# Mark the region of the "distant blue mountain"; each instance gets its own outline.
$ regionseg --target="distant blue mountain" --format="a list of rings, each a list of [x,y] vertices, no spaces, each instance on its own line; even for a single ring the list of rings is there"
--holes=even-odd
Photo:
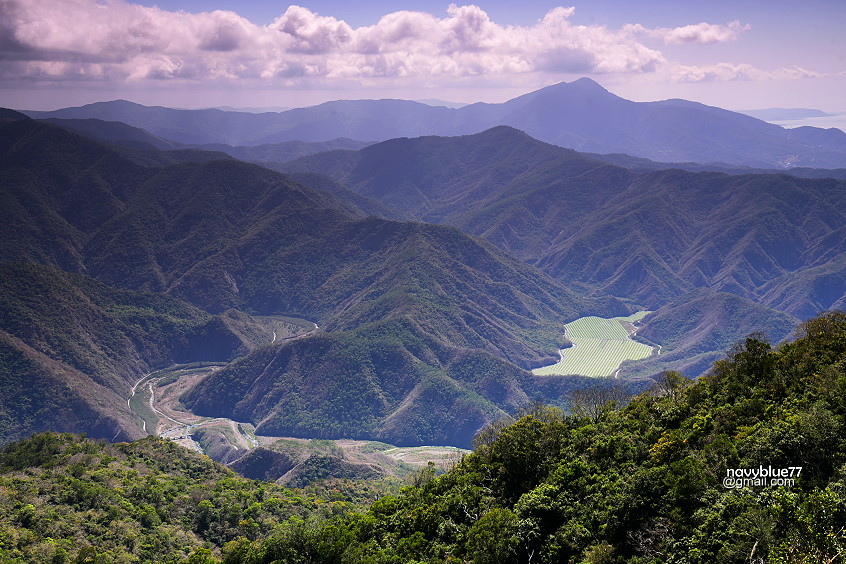
[[[272,144],[241,146],[234,146],[220,143],[200,144],[184,144],[153,135],[142,129],[117,121],[105,121],[93,118],[81,119],[47,118],[45,121],[97,141],[139,149],[156,149],[162,151],[189,149],[222,153],[244,161],[267,164],[274,163],[284,163],[305,156],[325,151],[336,150],[355,150],[365,147],[369,143],[345,138],[318,142],[288,141]],[[17,114],[22,118],[27,119],[23,114]]]
[[[33,118],[95,118],[122,122],[144,129],[160,137],[182,143],[199,144],[260,145],[296,140],[313,142],[344,138],[371,141],[428,135],[460,135],[477,133],[498,125],[511,125],[542,141],[577,150],[598,153],[622,153],[663,162],[714,162],[768,168],[814,167],[821,168],[846,168],[846,133],[835,129],[788,130],[746,115],[684,100],[634,102],[615,96],[590,79],[583,78],[570,83],[559,83],[499,104],[478,103],[458,108],[437,107],[405,100],[376,100],[338,101],[276,113],[257,114],[216,110],[181,110],[143,106],[125,101],[104,102],[49,112],[25,112]]]

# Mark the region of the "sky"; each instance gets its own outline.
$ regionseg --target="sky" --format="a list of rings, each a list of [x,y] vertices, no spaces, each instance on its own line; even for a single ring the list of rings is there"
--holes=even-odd
[[[303,0],[297,4],[266,0],[0,0],[0,106],[22,109],[50,109],[125,98],[143,104],[176,107],[300,107],[337,99],[389,98],[500,102],[548,85],[587,76],[619,96],[637,101],[682,98],[734,110],[769,108],[814,108],[829,112],[846,112],[846,0],[576,0],[566,3],[542,0],[485,1],[469,4],[424,0],[402,1]]]

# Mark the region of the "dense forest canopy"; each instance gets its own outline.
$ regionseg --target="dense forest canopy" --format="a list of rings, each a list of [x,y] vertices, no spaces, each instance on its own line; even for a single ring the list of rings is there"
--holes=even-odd
[[[753,336],[740,343],[703,378],[692,383],[673,373],[664,374],[652,392],[637,397],[621,409],[611,403],[587,416],[569,416],[553,409],[539,407],[511,425],[481,435],[476,450],[446,476],[422,478],[399,496],[380,499],[367,514],[310,527],[300,524],[280,527],[269,539],[253,543],[244,540],[225,557],[227,563],[310,562],[632,562],[838,562],[846,553],[846,458],[844,454],[846,422],[846,313],[827,313],[802,325],[799,338],[776,349]],[[739,488],[723,481],[730,469],[802,468],[791,485],[749,485]]]

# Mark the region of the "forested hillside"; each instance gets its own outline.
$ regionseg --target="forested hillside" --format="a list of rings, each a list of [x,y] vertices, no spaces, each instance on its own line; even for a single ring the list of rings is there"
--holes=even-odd
[[[173,154],[150,149],[143,151],[105,145],[45,123],[20,119],[3,124],[0,146],[0,257],[19,266],[3,270],[10,312],[0,326],[9,336],[10,354],[2,364],[10,392],[4,421],[22,421],[14,439],[35,430],[85,431],[106,438],[135,438],[140,432],[124,402],[133,383],[147,372],[184,360],[228,361],[274,339],[269,329],[264,340],[245,336],[243,326],[258,326],[249,315],[285,315],[312,320],[326,335],[313,335],[295,343],[280,342],[233,367],[245,397],[207,393],[221,387],[212,379],[189,397],[205,416],[237,416],[268,431],[317,436],[393,439],[406,445],[446,441],[467,446],[478,428],[542,394],[524,369],[555,361],[562,324],[588,312],[612,315],[628,313],[633,307],[609,296],[586,297],[583,290],[567,287],[487,243],[451,227],[367,217],[357,207],[268,169],[203,152]],[[37,387],[37,406],[76,406],[79,417],[36,417],[19,390],[35,377],[51,384]],[[302,395],[273,404],[283,389]],[[340,373],[352,379],[345,387],[329,383]],[[77,398],[96,397],[95,407],[82,409]],[[449,428],[438,423],[444,413],[455,419]],[[368,392],[350,404],[351,389]],[[53,390],[64,390],[67,399],[55,399]],[[155,293],[137,296],[117,289]],[[72,375],[77,384],[62,383]]]
[[[7,446],[0,455],[0,537],[0,561],[11,563],[170,563],[211,564],[224,546],[233,541],[264,538],[286,519],[327,518],[346,511],[364,500],[353,488],[324,490],[323,497],[301,491],[296,492],[269,483],[243,479],[219,464],[165,440],[149,438],[132,443],[109,444],[66,434],[45,433]]]
[[[243,540],[229,548],[226,563],[305,562],[591,562],[596,563],[839,562],[846,553],[846,483],[846,403],[846,314],[833,312],[803,324],[800,338],[773,350],[767,343],[749,337],[715,365],[707,377],[693,383],[672,373],[664,375],[653,392],[636,397],[626,406],[584,400],[571,417],[549,408],[537,408],[507,427],[492,427],[477,438],[477,449],[444,477],[424,476],[400,495],[379,500],[368,513],[322,524],[287,524],[259,543]],[[728,469],[761,469],[785,469],[794,479],[785,485],[725,482]]]
[[[389,140],[358,151],[337,151],[301,158],[286,165],[287,170],[326,174],[358,195],[390,206],[395,216],[453,225],[484,238],[571,287],[581,287],[597,295],[615,295],[657,312],[646,319],[639,336],[660,347],[662,353],[641,364],[623,367],[623,375],[652,374],[668,369],[699,376],[733,341],[759,330],[775,343],[788,336],[797,322],[829,309],[843,307],[846,275],[841,249],[842,227],[846,221],[846,189],[842,180],[802,178],[780,174],[732,174],[675,170],[632,170],[609,164],[606,159],[544,144],[513,128],[498,127],[476,135]]]
[[[170,296],[115,289],[82,274],[72,274],[37,264],[0,263],[0,433],[0,443],[20,439],[36,431],[87,432],[94,436],[117,440],[137,439],[146,435],[129,410],[126,399],[134,382],[152,370],[178,362],[205,360],[225,361],[244,354],[257,344],[242,331],[257,324],[242,314],[214,316]]]
[[[325,333],[260,351],[200,384],[185,400],[203,415],[229,417],[255,424],[263,432],[307,436],[372,438],[404,444],[434,442],[467,445],[479,427],[534,400],[563,402],[560,391],[573,388],[553,377],[541,382],[523,370],[555,362],[563,324],[585,314],[622,315],[642,306],[661,307],[641,336],[663,346],[662,354],[636,369],[642,378],[669,368],[699,375],[734,339],[759,329],[776,341],[786,337],[796,320],[777,308],[805,316],[837,304],[843,273],[837,247],[844,198],[838,181],[674,171],[636,173],[575,152],[547,145],[505,126],[469,137],[394,140],[353,152],[332,152],[298,161],[293,170],[317,170],[324,167],[349,189],[309,172],[296,177],[332,192],[318,191],[271,170],[202,152],[167,152],[113,147],[19,115],[3,125],[0,178],[5,203],[0,243],[4,261],[33,262],[90,276],[113,287],[162,293],[222,317],[196,333],[193,356],[180,353],[186,347],[158,334],[159,326],[133,324],[133,345],[109,346],[79,322],[60,331],[43,312],[31,307],[29,324],[60,346],[5,330],[31,349],[9,341],[18,369],[8,371],[12,390],[21,384],[15,373],[54,381],[59,366],[85,383],[96,359],[104,391],[87,414],[111,412],[101,420],[65,418],[60,430],[86,430],[98,436],[131,437],[138,432],[121,400],[143,372],[184,358],[224,361],[271,341],[248,339],[228,318],[251,315],[291,315],[315,321]],[[364,216],[363,210],[391,211],[401,209],[396,215],[449,223],[485,237],[501,250],[450,227]],[[31,413],[15,400],[4,419],[23,422],[15,438],[34,430]],[[79,301],[66,320],[98,319],[96,299]],[[558,278],[558,283],[503,250],[537,265]],[[114,329],[106,335],[129,334],[109,310]],[[87,384],[70,386],[70,398],[89,393]],[[170,349],[151,353],[143,343],[165,343]],[[55,285],[70,279],[51,274]],[[140,348],[151,358],[136,361]],[[708,232],[711,219],[721,232]]]
[[[452,225],[484,238],[565,283],[581,283],[599,293],[628,297],[649,308],[658,307],[697,288],[725,291],[804,319],[844,304],[846,272],[841,251],[846,220],[846,181],[831,179],[805,179],[782,174],[733,174],[671,170],[635,172],[580,153],[543,143],[509,127],[498,127],[475,135],[389,140],[358,151],[337,151],[305,157],[285,166],[290,170],[326,174],[360,195],[372,198],[421,220]]]
[[[799,321],[796,317],[730,293],[699,288],[679,297],[650,314],[637,335],[638,340],[654,344],[660,343],[662,352],[624,370],[627,375],[648,374],[658,374],[667,370],[677,371],[689,375],[703,374],[739,339],[738,335],[754,333],[760,338],[776,343],[791,337]]]
[[[571,416],[551,407],[533,407],[522,418],[490,426],[475,439],[476,449],[445,475],[436,476],[433,467],[423,471],[399,494],[378,499],[367,512],[345,514],[357,497],[336,489],[334,501],[296,494],[272,485],[238,479],[211,462],[161,440],[147,439],[131,444],[106,445],[68,436],[47,434],[7,446],[0,458],[0,505],[6,508],[0,521],[4,540],[0,553],[9,562],[178,562],[211,564],[408,562],[455,563],[587,562],[592,563],[837,562],[846,554],[844,474],[846,470],[846,313],[830,313],[804,323],[797,340],[774,349],[753,337],[741,342],[702,379],[693,383],[674,373],[664,374],[653,389],[624,404],[597,393],[575,395]],[[730,479],[737,468],[748,473],[767,469],[771,476],[738,483]],[[772,481],[775,472],[788,480]]]

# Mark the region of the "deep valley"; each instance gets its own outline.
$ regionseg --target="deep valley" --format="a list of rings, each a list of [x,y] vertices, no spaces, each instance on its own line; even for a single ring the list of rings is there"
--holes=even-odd
[[[542,89],[503,103],[448,108],[398,100],[341,101],[273,113],[170,109],[116,101],[46,112],[0,111],[0,444],[0,559],[16,562],[166,562],[188,564],[283,562],[840,562],[846,553],[844,478],[846,283],[846,134],[839,130],[785,129],[745,115],[681,100],[637,104],[617,97],[587,78]],[[803,466],[797,487],[735,490],[719,486],[726,467]]]

